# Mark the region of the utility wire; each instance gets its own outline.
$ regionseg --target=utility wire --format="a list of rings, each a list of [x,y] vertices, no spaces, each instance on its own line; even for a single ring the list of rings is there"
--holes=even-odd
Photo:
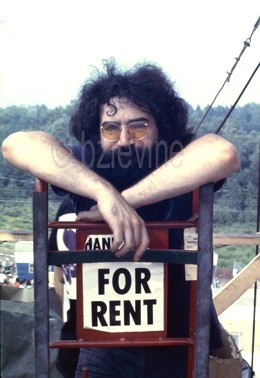
[[[242,96],[253,77],[257,71],[260,65],[260,61],[257,66],[253,72],[251,76],[246,84],[235,102],[232,106],[224,119],[218,128],[215,132],[217,135],[221,129],[224,125],[226,121],[236,106],[238,102]]]
[[[197,132],[207,115],[215,102],[220,93],[223,89],[227,82],[229,82],[232,74],[234,71],[244,52],[246,49],[246,48],[250,46],[251,40],[254,33],[259,26],[260,24],[260,16],[254,26],[253,30],[248,38],[244,41],[244,45],[238,57],[234,59],[237,61],[235,63],[231,69],[230,72],[227,72],[228,75],[220,89],[217,93],[212,102],[208,108],[202,119],[199,124],[195,131],[196,132]]]

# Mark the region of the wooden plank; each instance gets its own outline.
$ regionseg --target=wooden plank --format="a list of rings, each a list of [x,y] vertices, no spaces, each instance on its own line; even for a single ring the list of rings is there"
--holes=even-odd
[[[33,235],[32,231],[16,230],[0,230],[0,240],[1,242],[16,241],[32,241],[33,239]]]
[[[260,255],[257,255],[241,272],[231,280],[218,292],[214,298],[214,303],[218,316],[222,313],[235,302],[260,278]]]
[[[214,235],[213,233],[213,245],[217,246],[240,245],[260,245],[260,233],[252,234],[219,234],[215,233]],[[185,237],[185,248],[188,249],[196,249],[197,247],[198,235],[195,229],[196,228],[187,228],[189,229],[185,229],[184,233]]]
[[[256,232],[256,234],[214,234],[213,237],[213,244],[216,245],[260,245],[260,234]]]
[[[254,234],[213,234],[213,245],[260,245],[260,233]],[[33,235],[32,231],[28,230],[27,231],[21,230],[0,230],[0,241],[33,241]],[[187,229],[189,234],[190,239],[190,243],[196,246],[197,240],[197,235],[194,231],[194,229]]]

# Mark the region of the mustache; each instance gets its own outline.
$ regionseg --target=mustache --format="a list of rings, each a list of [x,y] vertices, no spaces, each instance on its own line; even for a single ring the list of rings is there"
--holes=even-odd
[[[171,147],[170,149],[166,142],[162,141],[157,141],[153,146],[149,147],[136,147],[135,145],[123,146],[119,146],[115,149],[111,150],[103,151],[99,141],[94,141],[93,146],[89,145],[88,146],[92,156],[91,161],[85,162],[91,169],[94,166],[101,168],[107,167],[108,168],[113,168],[119,165],[122,168],[128,168],[134,166],[139,169],[146,168],[157,168],[163,163],[167,161],[175,152]],[[178,146],[177,150],[181,150],[180,146]]]
[[[138,148],[133,145],[128,146],[120,147],[115,149],[103,152],[102,162],[106,164],[109,163],[111,168],[115,167],[119,165],[122,168],[126,169],[133,166],[137,168],[141,169],[145,167],[150,166],[151,168],[155,166],[155,155],[151,148],[147,149],[148,148]]]
[[[96,173],[108,181],[119,190],[123,190],[131,186],[146,176],[168,160],[171,152],[166,143],[167,142],[159,141],[149,148],[142,148],[132,145],[121,147],[121,146],[113,150],[103,151],[99,141],[93,140],[87,143],[83,146],[82,157],[84,157],[84,164],[86,165]]]

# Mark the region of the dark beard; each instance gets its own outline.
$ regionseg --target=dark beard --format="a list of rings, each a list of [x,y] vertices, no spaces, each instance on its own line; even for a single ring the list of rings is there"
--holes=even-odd
[[[153,171],[169,159],[169,152],[166,144],[162,142],[157,142],[150,148],[137,148],[133,145],[119,148],[104,153],[99,141],[93,138],[90,143],[85,146],[84,151],[85,162],[89,167],[91,169],[106,180],[108,181],[120,191],[121,191],[133,185]]]

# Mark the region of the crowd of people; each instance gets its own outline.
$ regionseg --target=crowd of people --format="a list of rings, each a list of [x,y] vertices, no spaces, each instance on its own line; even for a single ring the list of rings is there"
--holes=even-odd
[[[22,288],[28,288],[32,287],[32,281],[25,278],[21,278],[17,277],[14,275],[7,272],[5,268],[2,267],[0,270],[0,285],[5,285]]]
[[[21,279],[12,275],[11,276],[5,273],[5,270],[2,268],[0,271],[0,285],[5,285],[14,287],[19,288],[31,288],[32,286],[32,281],[27,279]]]

